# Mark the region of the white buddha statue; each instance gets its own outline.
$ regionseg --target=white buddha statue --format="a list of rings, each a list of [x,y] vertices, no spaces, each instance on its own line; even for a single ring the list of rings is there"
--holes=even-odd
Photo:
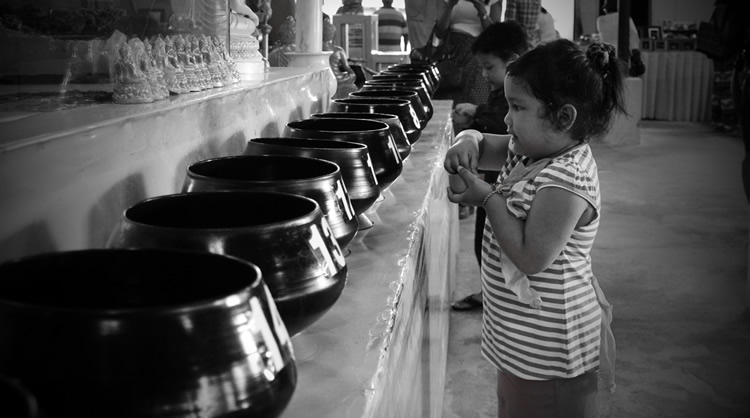
[[[228,30],[230,43],[228,49],[239,73],[243,75],[254,73],[263,72],[265,68],[260,50],[257,27],[260,23],[258,15],[242,0],[229,0],[229,3],[223,1],[209,0],[171,0],[172,7],[177,21],[190,22],[191,34],[225,38]]]

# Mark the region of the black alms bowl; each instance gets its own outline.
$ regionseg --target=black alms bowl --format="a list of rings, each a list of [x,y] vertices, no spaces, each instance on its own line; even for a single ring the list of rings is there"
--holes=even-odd
[[[285,136],[301,138],[316,138],[361,143],[367,145],[381,192],[387,189],[398,177],[402,173],[403,163],[394,140],[386,123],[377,120],[347,119],[309,118],[287,123],[284,133]],[[409,101],[401,100],[407,107]]]
[[[402,124],[400,120],[396,115],[381,113],[357,112],[326,112],[324,113],[317,113],[311,114],[311,118],[326,118],[362,119],[377,120],[386,123],[397,147],[402,160],[406,161],[407,157],[411,154],[412,148]]]
[[[288,155],[328,160],[335,163],[339,166],[344,183],[356,215],[360,215],[372,206],[380,196],[380,189],[369,154],[368,148],[365,144],[343,141],[287,137],[261,137],[248,140],[244,155]]]
[[[423,128],[418,117],[414,111],[411,102],[406,99],[400,99],[377,97],[363,97],[353,98],[352,97],[331,100],[330,112],[361,112],[393,114],[397,116],[400,120],[409,140],[412,145],[419,139]]]
[[[354,92],[350,92],[348,97],[353,98],[361,97],[370,98],[386,98],[405,99],[410,101],[412,109],[417,116],[421,126],[424,128],[429,119],[424,104],[416,91],[404,90],[390,90],[386,91],[382,90],[376,91],[361,90]]]
[[[297,194],[311,198],[319,204],[339,245],[344,248],[352,241],[358,229],[358,222],[338,165],[328,160],[284,155],[238,155],[210,159],[199,161],[189,166],[183,188],[183,192],[226,190],[253,191],[276,191]]]
[[[164,250],[97,249],[41,254],[0,264],[0,374],[14,383],[16,399],[23,394],[28,406],[22,416],[101,418],[151,418],[211,416],[279,416],[287,405],[297,384],[297,371],[290,339],[257,266],[236,258],[204,252]],[[12,414],[0,387],[2,412]]]
[[[295,335],[316,321],[335,303],[342,292],[347,278],[347,266],[341,250],[317,203],[313,200],[299,195],[271,192],[214,191],[183,193],[159,196],[141,201],[126,210],[121,223],[109,243],[110,247],[129,248],[164,248],[211,252],[233,256],[251,262],[259,267],[289,333]]]

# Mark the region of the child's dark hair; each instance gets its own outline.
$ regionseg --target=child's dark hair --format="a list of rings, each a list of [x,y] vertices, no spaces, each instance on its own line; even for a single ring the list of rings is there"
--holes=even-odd
[[[566,104],[572,104],[577,110],[577,117],[570,130],[572,138],[583,141],[605,134],[610,128],[614,111],[626,113],[623,97],[623,64],[619,61],[614,46],[599,42],[589,45],[585,51],[568,39],[560,39],[539,45],[510,64],[507,69],[507,76],[516,82],[525,84],[527,91],[544,104],[544,113],[542,117],[548,120],[558,129],[562,128],[564,122],[559,119],[561,107]]]
[[[482,31],[472,45],[471,53],[475,54],[480,53],[493,55],[507,62],[524,53],[528,47],[527,39],[525,29],[517,21],[506,21],[502,22],[495,22]]]

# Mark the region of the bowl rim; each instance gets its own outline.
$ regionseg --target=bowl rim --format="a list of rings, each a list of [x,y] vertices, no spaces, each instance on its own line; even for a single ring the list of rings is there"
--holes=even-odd
[[[191,250],[174,248],[90,248],[74,250],[46,252],[11,259],[0,263],[0,269],[16,265],[54,258],[95,256],[99,254],[129,257],[137,261],[140,255],[177,255],[192,259],[202,258],[201,262],[211,258],[213,262],[241,265],[254,273],[253,279],[248,281],[247,285],[238,287],[231,293],[165,305],[128,308],[84,307],[46,305],[17,301],[0,296],[0,312],[7,311],[33,311],[42,315],[54,312],[74,315],[84,317],[96,316],[105,319],[114,317],[150,315],[157,314],[161,315],[180,314],[231,305],[237,305],[236,297],[240,297],[240,301],[250,298],[254,290],[265,292],[265,285],[260,267],[250,261],[226,254],[219,254],[206,251]],[[264,294],[265,299],[269,296]]]
[[[377,112],[321,112],[311,114],[311,118],[319,118],[334,119],[340,116],[345,119],[349,119],[386,120],[391,120],[400,121],[397,115],[385,113]],[[354,115],[350,117],[346,115]]]
[[[216,194],[270,194],[283,195],[297,199],[301,202],[305,201],[309,204],[315,204],[312,210],[297,217],[279,221],[261,224],[227,227],[218,227],[190,228],[194,230],[217,232],[242,231],[264,229],[274,229],[286,226],[298,226],[311,223],[315,223],[317,219],[326,217],[317,201],[311,198],[297,194],[285,192],[258,190],[211,190],[205,191],[181,192],[177,193],[155,196],[138,201],[124,210],[121,217],[122,226],[129,224],[135,225],[141,228],[147,228],[151,230],[176,231],[185,231],[186,228],[179,227],[158,225],[137,221],[128,217],[128,212],[144,205],[152,204],[156,201],[170,199],[199,198],[203,195]],[[193,197],[186,197],[189,195]]]
[[[313,129],[301,127],[295,127],[294,124],[305,123],[322,123],[323,120],[336,120],[336,118],[314,118],[310,118],[300,119],[291,121],[286,124],[287,128],[302,132],[310,131],[332,133],[348,133],[346,132],[356,133],[390,131],[388,124],[379,120],[369,119],[343,118],[337,118],[348,124],[353,120],[357,120],[361,121],[366,129],[352,130],[337,130],[317,129]],[[409,106],[410,104],[409,100],[398,100]],[[343,99],[335,99],[334,102],[335,102]],[[370,124],[371,128],[366,125]]]
[[[189,178],[193,178],[212,183],[230,180],[248,184],[266,185],[277,183],[287,184],[310,183],[318,182],[324,180],[334,181],[341,176],[341,170],[339,165],[332,161],[321,158],[309,157],[293,155],[277,154],[255,155],[240,154],[220,157],[210,158],[194,162],[188,166],[186,170]],[[264,160],[268,162],[271,160],[275,160],[279,161],[286,160],[291,164],[293,160],[311,162],[327,168],[329,171],[321,175],[282,180],[249,180],[225,178],[219,178],[194,172],[194,168],[204,165],[234,160]]]
[[[401,99],[379,98],[375,97],[371,98],[367,97],[357,98],[352,98],[350,97],[346,98],[337,98],[332,101],[337,103],[352,104],[360,104],[358,103],[367,104],[367,103],[374,104],[391,104],[399,106],[404,105],[410,106],[411,104],[410,100],[406,99]]]
[[[384,91],[388,91],[388,94],[395,94],[396,96],[413,97],[419,97],[419,96],[416,90],[405,90],[396,89],[392,90],[381,90]],[[350,97],[380,97],[375,95],[370,96],[368,93],[378,92],[380,90],[359,90],[361,91],[351,92],[349,94]],[[359,94],[364,94],[363,96],[359,96]]]
[[[290,147],[310,149],[317,149],[335,151],[348,151],[352,150],[357,151],[367,151],[367,145],[361,143],[349,141],[337,140],[318,138],[291,137],[287,136],[279,136],[277,137],[267,136],[257,137],[248,139],[247,143],[251,143],[266,145],[276,145],[286,147]],[[289,140],[312,141],[325,145],[326,143],[335,144],[345,144],[345,147],[298,147],[281,143],[265,142],[257,141],[259,140]],[[318,157],[309,157],[313,159]],[[278,154],[270,154],[274,156]]]

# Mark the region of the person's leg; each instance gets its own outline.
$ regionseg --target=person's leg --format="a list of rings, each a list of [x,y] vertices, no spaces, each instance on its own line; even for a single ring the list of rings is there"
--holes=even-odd
[[[732,57],[725,59],[713,59],[714,71],[711,98],[711,121],[712,125],[717,131],[724,132],[729,132],[737,128],[737,115],[732,94],[732,86],[733,72],[735,61]]]
[[[743,140],[745,151],[745,157],[742,163],[742,177],[745,194],[748,201],[750,204],[750,82],[749,78],[750,66],[750,51],[744,50],[739,56],[734,68],[732,80],[732,95],[736,110],[740,129],[740,134]]]
[[[592,418],[597,417],[597,389],[598,377],[596,373],[587,373],[571,379],[557,379],[553,381],[555,385],[555,400],[557,417],[569,417]]]
[[[503,418],[508,416],[507,403],[504,384],[502,379],[503,373],[498,370],[497,372],[497,376],[496,391],[498,407],[498,418]]]
[[[483,208],[479,207],[476,210],[474,236],[474,251],[477,262],[481,269],[481,253],[483,234],[484,224],[486,216],[486,213]],[[471,294],[453,303],[452,308],[457,311],[462,311],[473,310],[481,308],[483,304],[483,301],[481,291]]]
[[[593,418],[597,416],[596,394],[597,390],[597,373],[589,373],[570,379],[557,379],[545,381],[534,381],[522,379],[502,372],[498,372],[497,386],[498,408],[498,417],[507,418]]]
[[[484,226],[486,218],[486,211],[482,208],[477,206],[475,218],[474,243],[474,252],[478,264],[481,270],[481,257],[483,236]],[[481,291],[463,298],[453,304],[454,310],[471,310],[480,308],[483,304],[483,297]],[[492,184],[496,181],[499,175],[499,171],[484,171],[480,171],[485,182]]]
[[[475,222],[474,239],[474,252],[477,263],[481,268],[481,255],[482,247],[483,233],[486,216],[485,210],[481,207],[477,207],[476,212]]]
[[[552,381],[532,381],[519,378],[509,374],[498,371],[497,395],[498,399],[498,417],[505,418],[551,418],[556,417],[554,400],[555,400],[554,386]],[[573,417],[559,417],[563,418],[575,418]]]

